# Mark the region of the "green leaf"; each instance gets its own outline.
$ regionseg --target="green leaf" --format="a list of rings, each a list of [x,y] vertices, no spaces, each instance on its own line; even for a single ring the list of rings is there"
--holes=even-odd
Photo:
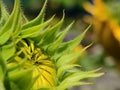
[[[59,67],[57,71],[58,71],[57,74],[57,76],[59,79],[63,77],[62,75],[67,71],[67,70],[72,69],[76,66],[80,66],[76,64],[68,64],[70,65],[66,65],[63,67],[64,66]]]
[[[0,66],[4,74],[5,73],[6,73],[7,68],[6,67],[6,61],[4,60],[3,59],[1,55],[0,56]],[[1,73],[0,75],[2,75]]]
[[[0,30],[2,27],[8,19],[9,15],[7,11],[3,2],[4,1],[0,1],[1,7],[1,15],[0,26]]]
[[[69,25],[68,26],[65,30],[61,32],[55,41],[49,45],[48,44],[48,49],[47,49],[49,53],[53,53],[51,54],[53,55],[59,46],[62,42],[64,38],[68,31],[68,29],[69,31],[73,24],[73,22]]]
[[[2,45],[6,43],[9,39],[12,33],[9,29],[8,31],[7,31],[0,36],[0,45]]]
[[[30,28],[34,26],[38,25],[42,23],[44,19],[45,9],[47,2],[47,0],[45,0],[45,2],[39,14],[36,18],[29,22],[23,25],[22,29],[25,29]]]
[[[12,13],[7,21],[2,29],[0,33],[0,36],[8,30],[13,30],[14,30],[17,25],[16,25],[19,19],[18,19],[20,16],[20,0],[15,0],[15,3],[14,8],[12,12]],[[11,29],[11,28],[12,28],[13,29]]]
[[[70,41],[60,44],[56,52],[56,54],[54,58],[56,59],[66,54],[68,54],[72,52],[74,52],[72,51],[76,48],[75,47],[79,45],[85,35],[87,31],[90,27],[89,25],[87,29],[86,27],[86,30],[84,32],[74,39]]]
[[[0,90],[6,90],[5,83],[5,78],[7,78],[6,72],[7,73],[6,61],[2,59],[4,58],[1,57],[1,53],[0,55]]]
[[[26,23],[30,22],[29,21],[26,16],[25,16],[23,11],[21,11],[21,15],[22,19],[21,17],[22,21],[21,19],[22,23],[22,24]]]
[[[58,68],[59,67],[63,65],[72,63],[73,60],[81,55],[90,45],[77,52],[73,52],[73,53],[61,56],[60,59],[58,59],[56,64]]]
[[[5,24],[0,31],[0,42],[1,40],[0,45],[1,45],[5,44],[9,39],[12,35],[13,32],[16,31],[16,30],[20,23],[19,24],[20,16],[20,4],[19,6],[20,1],[19,0],[15,0],[15,3],[13,11],[9,18]]]
[[[20,61],[18,58],[16,59],[21,62],[17,63],[19,62],[11,62],[7,64],[7,70],[8,72],[12,72],[15,73],[17,71],[15,70],[20,70],[23,66],[26,60],[25,60],[22,58],[20,58]]]
[[[20,25],[21,21],[19,19],[18,22],[18,26],[17,24],[16,29],[14,33],[13,31],[12,38],[15,42],[16,38],[17,38],[17,40],[21,30],[21,23]],[[20,38],[21,38],[21,37],[20,36]]]
[[[57,87],[58,89],[56,90],[64,90],[69,88],[73,86],[74,86],[87,85],[92,83],[83,82],[77,81],[79,82],[74,82],[70,83],[70,82],[63,85],[61,85]]]
[[[39,35],[39,32],[45,28],[47,25],[48,27],[48,25],[53,19],[53,17],[51,18],[45,22],[41,24],[31,27],[28,28],[21,31],[21,36],[22,38],[31,37],[35,37],[38,33]]]
[[[9,83],[11,84],[11,90],[21,90],[17,85],[17,84],[13,82]]]
[[[4,81],[6,70],[6,64],[4,60],[3,60],[1,56],[0,57],[0,90],[6,90],[4,86]]]
[[[100,69],[98,69],[96,70],[86,72],[80,71],[79,73],[79,71],[75,73],[73,73],[67,77],[61,82],[59,87],[63,87],[61,88],[65,87],[63,88],[68,88],[68,87],[76,85],[75,83],[77,83],[81,80],[88,78],[98,77],[103,75],[103,73],[94,73]],[[69,82],[72,82],[70,85]],[[83,84],[84,84],[84,83],[83,82]]]
[[[0,81],[3,81],[4,79],[4,75],[3,70],[1,64],[0,67]]]
[[[0,80],[0,90],[6,90],[4,86],[4,84],[2,80]]]
[[[44,37],[43,35],[42,37],[38,43],[38,44],[36,45],[41,46],[47,47],[45,46],[51,43],[55,40],[56,36],[56,35],[62,24],[64,20],[64,16],[65,16],[63,12],[63,16],[61,20],[56,24],[52,27],[48,29],[47,28],[47,32],[46,30],[44,35],[43,33]]]
[[[6,60],[7,60],[13,56],[14,56],[15,51],[16,51],[14,43],[10,43],[12,44],[5,45],[2,47],[2,51],[1,54],[3,59]]]
[[[95,73],[100,69],[96,69],[96,70],[89,71],[83,72],[85,71],[81,71],[74,73],[73,73],[64,79],[61,83],[62,84],[64,84],[68,82],[73,82],[85,79],[86,78],[90,78],[102,76],[104,73]]]
[[[20,90],[30,90],[32,86],[31,87],[33,77],[32,76],[33,69],[29,69],[27,70],[22,70],[15,73],[10,74],[9,77],[10,81],[14,82],[17,86],[17,88],[18,86]]]

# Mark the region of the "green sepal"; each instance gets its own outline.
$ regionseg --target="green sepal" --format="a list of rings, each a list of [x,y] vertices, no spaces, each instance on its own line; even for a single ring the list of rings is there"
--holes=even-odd
[[[2,46],[2,48],[1,55],[4,60],[7,60],[13,56],[14,56],[16,49],[14,43],[10,43],[10,44]]]
[[[0,66],[0,84],[3,82],[4,78],[4,74],[1,64]],[[2,82],[1,83],[1,81],[2,81]]]
[[[20,37],[19,36],[19,35],[21,31],[21,23],[20,25],[21,21],[19,18],[18,22],[18,26],[17,24],[16,29],[13,33],[12,36],[13,41],[18,42],[15,40],[19,38],[17,37],[22,38]]]
[[[47,25],[48,27],[48,24],[52,21],[54,17],[51,18],[45,22],[41,24],[31,27],[28,28],[21,31],[20,36],[23,38],[29,38],[27,37],[32,38],[38,35],[41,30],[43,30]]]
[[[5,24],[9,17],[9,15],[7,11],[3,2],[4,1],[0,1],[1,9],[1,15],[0,26],[0,30],[4,24]]]
[[[44,19],[45,9],[47,2],[47,0],[45,0],[45,2],[39,14],[36,18],[31,21],[30,21],[27,23],[23,25],[22,29],[32,28],[31,27],[41,24],[42,22],[43,24]]]
[[[21,61],[19,63],[14,61],[13,61],[9,63],[8,63],[7,67],[7,71],[11,73],[14,72],[14,74],[16,70],[18,70],[22,69],[26,60],[21,58],[21,59],[17,61]]]
[[[14,8],[12,13],[5,24],[0,31],[0,42],[1,40],[0,45],[1,45],[5,44],[9,39],[11,35],[12,37],[12,34],[16,29],[20,23],[19,24],[20,16],[20,4],[19,6],[20,2],[19,0],[15,0],[15,3]]]
[[[6,65],[5,59],[4,61],[2,58],[0,54],[0,90],[6,90],[4,84],[4,80],[6,76],[7,75],[5,75],[7,70]]]
[[[65,42],[61,43],[57,50],[56,51],[54,59],[55,58],[56,59],[66,54],[68,54],[72,52],[74,51],[72,50],[76,49],[74,48],[80,44],[86,33],[90,27],[89,25],[84,32],[74,39],[67,42]]]
[[[50,45],[48,45],[47,53],[48,51],[50,56],[52,54],[53,56],[55,52],[62,42],[64,38],[68,31],[68,29],[69,31],[72,26],[74,22],[73,21],[70,25],[69,24],[67,28],[66,26],[66,29],[60,33],[56,40],[52,43],[50,43]]]
[[[45,46],[42,48],[47,48],[48,44],[52,43],[52,41],[53,43],[56,37],[57,32],[59,31],[64,20],[65,14],[64,16],[64,11],[63,13],[63,17],[62,18],[58,23],[51,27],[46,30],[48,31],[44,31],[46,32],[41,36],[43,38],[39,39],[39,41],[37,45],[40,46]]]
[[[22,70],[15,73],[13,73],[9,75],[9,80],[15,84],[16,84],[17,88],[18,86],[20,90],[30,90],[32,82],[33,77],[32,79],[32,77],[33,69],[28,69],[26,70]],[[14,90],[14,89],[15,88],[11,89]],[[12,87],[11,86],[11,88],[12,88]]]
[[[20,11],[20,0],[15,0],[15,3],[12,13],[9,18],[0,32],[0,36],[1,35],[8,30],[12,28],[15,28],[16,24],[17,23]]]
[[[10,83],[11,87],[10,89],[13,90],[21,90],[16,83],[12,82]]]
[[[2,57],[0,52],[0,68],[1,68],[3,73],[5,74],[7,70],[7,66],[6,68],[7,63]],[[2,75],[1,73],[0,75]]]
[[[60,88],[64,89],[63,90],[68,88],[72,86],[73,86],[77,85],[74,83],[78,83],[81,84],[80,81],[81,83],[80,79],[81,80],[88,78],[98,77],[103,75],[105,73],[95,73],[101,69],[97,69],[95,70],[94,70],[86,72],[82,71],[74,73],[73,73],[65,78],[60,84],[59,87]],[[70,85],[69,82],[72,82]]]
[[[11,30],[9,30],[7,31],[0,36],[0,45],[2,45],[6,43],[9,39],[11,35],[12,31],[11,33]]]
[[[4,76],[1,66],[0,67],[0,90],[6,90],[4,84]]]
[[[63,86],[59,86],[58,85],[57,90],[65,90],[72,87],[72,86],[76,86],[85,85],[91,84],[92,83],[84,82],[76,81],[78,82],[74,82],[70,83],[70,82],[66,84],[64,84]]]
[[[66,65],[63,67],[59,67],[57,71],[58,71],[57,73],[57,77],[59,78],[60,81],[63,77],[64,73],[68,70],[72,69],[77,66],[80,66],[76,64],[68,64],[70,65]]]
[[[3,80],[2,82],[0,79],[0,90],[6,90],[4,86]]]
[[[74,59],[78,58],[81,54],[82,55],[85,50],[90,46],[92,46],[90,45],[88,46],[87,46],[81,50],[77,52],[74,52],[70,54],[64,55],[59,58],[56,63],[57,67],[58,67],[68,64],[72,63]]]
[[[20,20],[18,18],[18,21],[16,22],[18,22],[15,27],[10,29],[2,34],[0,37],[0,45],[2,45],[6,43],[10,38],[13,39],[14,39],[19,35],[20,31],[20,23],[19,25]],[[15,30],[14,32],[12,31]],[[17,26],[17,24],[18,24],[18,25]]]
[[[21,18],[22,24],[26,23],[30,22],[29,21],[26,16],[25,16],[23,11],[21,11]]]

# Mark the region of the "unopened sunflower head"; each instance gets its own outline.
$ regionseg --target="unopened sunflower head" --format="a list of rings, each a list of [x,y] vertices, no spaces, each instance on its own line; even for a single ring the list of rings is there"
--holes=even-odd
[[[81,35],[70,41],[66,42],[62,42],[66,34],[71,27],[73,23],[72,23],[66,27],[63,31],[59,31],[62,24],[64,20],[64,12],[62,18],[59,22],[54,25],[51,25],[52,19],[53,21],[54,16],[52,17],[48,20],[44,21],[44,13],[47,0],[45,2],[41,11],[37,17],[33,20],[29,21],[23,14],[21,11],[20,6],[20,0],[15,0],[15,2],[13,10],[11,14],[9,15],[6,10],[2,2],[1,3],[1,21],[0,26],[1,24],[0,31],[0,89],[3,90],[41,90],[45,89],[58,90],[63,90],[76,85],[87,84],[89,84],[80,80],[82,80],[86,78],[95,77],[101,76],[104,73],[94,73],[99,70],[87,71],[82,71],[76,68],[76,67],[80,66],[72,63],[74,59],[78,57],[85,51],[87,47],[77,52],[73,52],[74,48],[79,44],[85,34],[86,30]]]

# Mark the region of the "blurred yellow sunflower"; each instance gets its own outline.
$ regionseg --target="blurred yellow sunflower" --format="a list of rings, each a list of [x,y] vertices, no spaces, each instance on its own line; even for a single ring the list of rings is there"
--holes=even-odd
[[[88,2],[84,4],[84,7],[86,11],[92,15],[93,16],[85,16],[84,20],[87,22],[92,23],[93,23],[94,30],[96,35],[98,38],[98,40],[101,44],[107,53],[114,57],[117,65],[119,68],[120,64],[120,54],[119,56],[120,50],[120,26],[118,22],[118,18],[117,20],[114,16],[113,18],[113,14],[110,10],[111,6],[106,4],[105,0],[93,0],[93,3]],[[112,3],[113,5],[115,4],[113,3]],[[116,2],[117,4],[117,1]]]

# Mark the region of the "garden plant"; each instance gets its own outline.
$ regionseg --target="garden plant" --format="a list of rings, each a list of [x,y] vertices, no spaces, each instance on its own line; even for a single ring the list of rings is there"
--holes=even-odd
[[[83,38],[86,32],[90,27],[90,25],[83,33],[72,40],[65,42],[63,42],[63,40],[68,31],[72,26],[74,22],[70,23],[65,29],[61,31],[61,27],[64,21],[65,15],[63,10],[63,16],[59,22],[54,25],[51,24],[54,18],[54,16],[47,20],[44,20],[45,15],[45,11],[47,0],[45,2],[40,12],[36,18],[32,20],[29,21],[25,16],[21,8],[20,7],[20,0],[14,0],[14,7],[11,13],[8,13],[3,2],[3,1],[0,0],[1,10],[0,31],[0,90],[66,90],[73,86],[79,85],[90,84],[90,82],[85,82],[84,79],[98,77],[104,74],[102,73],[96,73],[99,69],[88,71],[83,71],[79,65],[74,63],[75,64],[72,63],[74,59],[75,59],[81,55],[90,45],[77,52],[73,52],[74,48],[77,47]]]

